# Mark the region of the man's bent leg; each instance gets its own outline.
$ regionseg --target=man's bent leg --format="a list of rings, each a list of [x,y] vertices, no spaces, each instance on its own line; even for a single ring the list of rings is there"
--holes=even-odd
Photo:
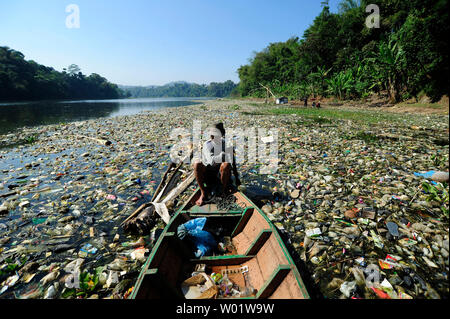
[[[229,186],[231,175],[231,165],[232,164],[224,162],[226,163],[222,163],[220,167],[220,177],[223,189],[223,193],[226,195],[229,194]]]
[[[204,164],[202,162],[198,162],[194,164],[194,173],[195,177],[200,189],[201,193],[200,198],[196,201],[196,205],[201,206],[202,206],[206,198],[206,190],[204,185],[205,179],[206,168]]]

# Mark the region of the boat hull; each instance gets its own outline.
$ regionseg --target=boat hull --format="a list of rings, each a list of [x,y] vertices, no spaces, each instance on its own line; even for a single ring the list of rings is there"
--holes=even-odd
[[[253,294],[244,295],[246,299],[309,299],[308,293],[296,266],[276,228],[262,211],[243,194],[239,192],[234,193],[235,201],[241,209],[233,211],[218,211],[216,204],[208,204],[200,207],[194,204],[200,194],[198,189],[186,203],[171,219],[158,239],[139,276],[130,298],[135,299],[184,298],[180,286],[198,266],[203,264],[209,274],[216,273],[227,274],[228,278],[239,287],[251,288]],[[233,250],[226,254],[194,258],[191,247],[177,237],[177,227],[192,219],[206,216],[209,224],[219,226],[222,230],[231,240]]]

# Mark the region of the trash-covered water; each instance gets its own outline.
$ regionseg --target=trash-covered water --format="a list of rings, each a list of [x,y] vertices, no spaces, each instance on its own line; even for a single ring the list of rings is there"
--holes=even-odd
[[[432,142],[438,140],[448,141],[449,127],[448,116],[401,115],[398,121],[373,124],[344,120],[313,121],[294,115],[264,115],[264,106],[243,101],[221,100],[198,105],[147,112],[141,114],[26,128],[9,135],[0,136],[3,141],[25,141],[32,135],[34,139],[0,151],[0,298],[121,298],[126,296],[137,278],[138,273],[156,238],[155,231],[165,226],[161,220],[147,236],[140,238],[124,234],[119,224],[143,203],[150,200],[169,162],[168,151],[175,141],[167,137],[174,127],[192,128],[193,119],[202,119],[202,127],[222,120],[226,128],[239,127],[278,127],[279,169],[275,174],[259,174],[259,164],[243,164],[238,167],[242,183],[241,189],[257,202],[281,232],[288,235],[289,243],[301,257],[312,276],[311,280],[326,298],[448,298],[448,183],[434,183],[416,174],[434,170],[448,172],[448,144]],[[178,205],[195,190],[195,183],[178,199]],[[82,135],[109,140],[113,144],[106,146]],[[77,272],[80,285],[73,289],[73,274]],[[375,285],[366,283],[371,278]]]

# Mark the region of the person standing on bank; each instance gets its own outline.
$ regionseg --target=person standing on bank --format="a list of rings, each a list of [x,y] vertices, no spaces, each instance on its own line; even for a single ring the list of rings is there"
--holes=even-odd
[[[194,163],[194,173],[201,192],[201,197],[197,200],[196,205],[200,206],[203,205],[208,195],[208,189],[212,187],[211,182],[218,174],[222,185],[223,196],[229,195],[231,188],[230,189],[231,172],[233,171],[236,181],[238,187],[240,183],[237,172],[234,149],[225,147],[225,130],[222,123],[218,123],[212,128],[210,128],[210,139],[203,144],[202,153],[202,160]],[[207,185],[205,188],[205,182]]]

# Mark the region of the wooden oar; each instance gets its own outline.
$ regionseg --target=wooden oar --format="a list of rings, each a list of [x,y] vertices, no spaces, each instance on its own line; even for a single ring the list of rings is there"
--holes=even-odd
[[[136,216],[146,208],[149,207],[154,200],[155,198],[158,194],[160,190],[162,185],[163,185],[168,174],[175,164],[172,161],[171,163],[166,170],[154,194],[153,195],[151,202],[148,202],[143,204],[138,208],[128,217],[121,223],[121,226],[125,224],[128,221]]]
[[[165,192],[167,188],[170,184],[174,178],[177,172],[183,164],[184,163],[180,163],[174,170],[175,171],[171,172],[169,177],[163,188],[159,193],[153,200],[152,198],[152,202],[159,202],[164,195]]]
[[[166,179],[167,176],[172,167],[176,166],[175,165],[175,163],[171,162],[171,163],[168,167],[161,180],[155,192],[152,197],[151,202],[153,202],[155,198],[158,194],[161,188],[161,187]]]
[[[164,204],[175,198],[179,195],[192,183],[195,178],[194,172],[193,171],[189,177],[188,177],[175,188],[170,192],[162,202]]]
[[[122,226],[128,221],[139,214],[143,210],[151,205],[151,203],[144,203],[138,208],[127,218],[121,223],[121,227]]]

